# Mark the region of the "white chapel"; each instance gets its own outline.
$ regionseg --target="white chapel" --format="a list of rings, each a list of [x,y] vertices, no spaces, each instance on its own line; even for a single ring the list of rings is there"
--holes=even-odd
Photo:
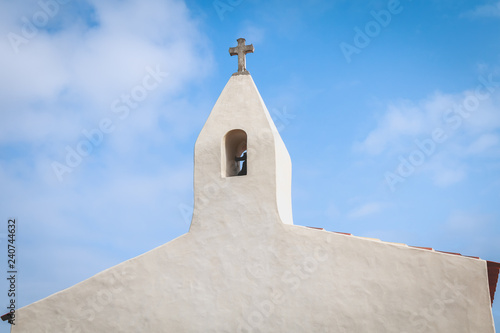
[[[339,332],[428,333],[495,333],[491,308],[500,264],[465,256],[295,225],[293,221],[291,199],[291,162],[289,154],[246,66],[246,55],[255,49],[240,38],[237,46],[229,49],[229,54],[238,56],[238,71],[231,76],[212,110],[196,142],[194,152],[194,211],[189,232],[155,249],[110,268],[84,281],[16,311],[16,325],[12,325],[12,333],[65,332],[73,333],[148,332],[197,333],[274,332],[335,333]]]

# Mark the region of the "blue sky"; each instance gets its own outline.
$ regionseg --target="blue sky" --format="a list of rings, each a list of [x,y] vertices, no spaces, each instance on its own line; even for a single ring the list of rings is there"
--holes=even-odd
[[[500,1],[433,0],[425,1],[220,0],[215,2],[190,0],[106,1],[22,1],[0,0],[0,214],[6,234],[8,217],[18,220],[18,305],[24,306],[81,281],[100,271],[174,239],[189,229],[193,198],[192,183],[194,142],[226,82],[237,67],[237,60],[227,52],[240,36],[255,46],[255,53],[247,57],[247,65],[292,157],[294,223],[475,256],[500,263]],[[493,307],[496,322],[500,322],[499,304]],[[3,304],[9,301],[2,291]]]

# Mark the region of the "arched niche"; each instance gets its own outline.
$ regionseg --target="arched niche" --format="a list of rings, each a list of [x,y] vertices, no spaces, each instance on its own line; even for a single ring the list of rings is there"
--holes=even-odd
[[[247,136],[246,132],[240,129],[230,130],[224,137],[223,144],[224,158],[222,167],[223,175],[227,177],[242,176],[247,174]]]

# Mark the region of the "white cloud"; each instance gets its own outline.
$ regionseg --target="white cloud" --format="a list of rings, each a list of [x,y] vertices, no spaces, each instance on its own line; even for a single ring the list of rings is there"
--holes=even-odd
[[[241,31],[238,36],[245,36],[245,38],[250,44],[255,43],[253,44],[258,44],[263,42],[265,38],[265,30],[262,28],[252,24],[252,23],[248,21],[246,22],[245,22],[243,27]]]
[[[449,154],[444,153],[438,154],[425,165],[423,170],[429,172],[434,183],[436,185],[440,187],[446,187],[459,182],[466,178],[467,173],[466,170],[466,166],[455,158],[449,156]]]
[[[467,147],[466,152],[468,154],[474,155],[483,153],[484,152],[492,148],[493,147],[498,146],[500,140],[499,136],[494,134],[488,133],[487,133],[480,136]]]
[[[85,27],[81,21],[69,22],[62,30],[52,33],[42,30],[19,46],[19,52],[15,52],[6,38],[1,39],[0,46],[5,51],[0,54],[1,75],[0,80],[0,96],[2,100],[2,112],[8,121],[0,124],[0,140],[35,139],[62,131],[68,140],[74,139],[70,133],[79,134],[75,129],[86,121],[91,123],[97,121],[110,111],[110,104],[140,82],[146,74],[146,67],[157,68],[169,73],[168,79],[157,88],[156,95],[169,96],[178,91],[190,80],[203,75],[211,68],[211,56],[202,34],[198,32],[197,24],[190,16],[183,2],[171,0],[167,1],[154,0],[146,3],[138,1],[112,2],[94,2],[94,9],[99,22],[97,26]],[[22,35],[23,25],[13,20],[10,26],[3,26],[5,36],[8,31]],[[28,8],[24,6],[22,15],[29,18],[38,7]],[[33,131],[32,124],[34,119],[39,119],[34,123],[41,125]],[[155,118],[159,114],[149,114]],[[66,133],[65,128],[71,129]]]
[[[410,101],[398,101],[389,104],[385,113],[378,121],[377,128],[371,131],[367,136],[365,140],[355,145],[356,149],[372,155],[378,155],[388,150],[393,150],[400,146],[402,139],[409,139],[423,134],[429,132],[434,127],[438,126],[440,121],[439,116],[443,111],[452,107],[455,101],[453,96],[440,93],[436,93],[427,99],[414,103]]]
[[[364,204],[354,209],[348,214],[348,218],[353,219],[361,218],[372,215],[376,214],[382,211],[385,206],[383,203],[377,202],[370,202],[365,204]]]
[[[374,128],[363,141],[354,145],[355,150],[369,155],[371,159],[378,157],[388,161],[394,160],[392,168],[386,171],[397,177],[386,178],[393,191],[397,183],[403,181],[399,176],[407,178],[412,174],[427,174],[436,185],[443,187],[457,183],[467,178],[468,165],[476,158],[486,158],[497,152],[500,135],[500,85],[492,74],[481,77],[476,88],[455,94],[436,93],[424,100],[413,102],[407,101],[391,103]]]
[[[199,82],[213,67],[211,52],[204,35],[182,1],[172,0],[92,1],[86,5],[92,8],[97,24],[87,24],[86,18],[60,19],[58,30],[42,29],[15,52],[7,38],[0,39],[0,148],[3,156],[0,162],[0,182],[5,190],[0,195],[0,211],[22,221],[23,240],[39,239],[35,242],[22,244],[25,253],[32,253],[27,266],[37,261],[52,271],[55,285],[65,284],[55,271],[58,264],[54,265],[37,248],[48,242],[57,242],[59,252],[72,251],[86,241],[103,249],[92,254],[95,263],[99,255],[111,257],[116,249],[137,255],[165,242],[188,228],[177,208],[178,203],[192,201],[192,150],[177,148],[198,129],[200,123],[189,119],[201,108],[177,94],[185,91],[193,81]],[[78,143],[86,139],[82,131],[96,129],[103,118],[111,118],[114,128],[72,172],[64,175],[63,182],[58,181],[51,166],[54,160],[65,164],[66,146],[75,148]],[[166,78],[130,111],[130,115],[121,120],[111,109],[111,103],[142,83],[148,67],[169,73]],[[36,2],[2,2],[0,6],[0,35],[5,36],[10,32],[22,34],[22,16],[31,17],[39,8]],[[71,262],[88,264],[93,261],[78,250]],[[99,265],[88,265],[88,271],[95,271]],[[69,2],[66,6],[79,6],[83,3]],[[134,234],[138,237],[131,245],[129,241]],[[67,7],[77,13],[79,8]]]
[[[465,13],[460,16],[465,17],[473,18],[486,17],[500,17],[500,0],[499,2],[492,4],[488,4],[479,6],[472,10]]]
[[[422,116],[418,111],[418,109],[412,106],[408,107],[398,107],[394,105],[390,105],[387,112],[381,122],[383,125],[370,133],[361,145],[364,151],[374,155],[379,154],[385,150],[390,143],[392,141],[400,135],[412,134],[416,134],[420,133],[422,124]]]
[[[449,231],[462,232],[472,232],[476,230],[484,228],[490,221],[491,218],[487,216],[473,214],[461,211],[455,211],[450,214],[447,220],[445,226]]]

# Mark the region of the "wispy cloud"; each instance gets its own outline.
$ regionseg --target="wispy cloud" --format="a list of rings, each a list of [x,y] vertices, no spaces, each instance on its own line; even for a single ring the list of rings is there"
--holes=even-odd
[[[63,28],[55,32],[41,31],[26,44],[19,45],[19,53],[15,52],[7,39],[3,38],[0,42],[3,51],[0,56],[2,71],[0,86],[3,110],[17,110],[8,114],[8,121],[1,124],[2,140],[31,140],[53,135],[70,140],[81,133],[79,127],[109,112],[111,102],[130,90],[144,75],[145,66],[158,67],[169,74],[169,78],[158,88],[157,95],[170,95],[180,89],[186,81],[206,73],[211,67],[210,53],[204,40],[197,30],[195,21],[191,21],[185,5],[176,1],[152,1],[145,4],[138,1],[130,1],[119,3],[93,3],[93,9],[99,22],[99,26],[88,26],[78,20],[67,22]],[[23,26],[22,20],[2,28],[22,35]],[[23,13],[18,13],[23,17],[29,17],[36,8],[25,8]],[[25,119],[38,119],[31,123]],[[199,56],[202,49],[204,56]]]
[[[254,43],[258,44],[263,42],[265,40],[265,36],[266,32],[263,28],[253,24],[249,21],[245,21],[241,31],[238,35],[239,36],[245,36],[245,37],[250,43]]]
[[[438,92],[423,100],[415,102],[408,100],[403,100],[390,102],[385,113],[378,119],[376,128],[371,131],[363,141],[355,144],[355,149],[371,155],[378,155],[382,153],[398,150],[404,140],[410,140],[416,136],[424,134],[440,124],[444,110],[451,109],[458,99],[457,96]]]
[[[467,147],[466,153],[472,155],[480,154],[491,149],[498,146],[500,142],[500,138],[498,134],[487,133],[480,136]]]
[[[499,153],[500,115],[497,111],[500,107],[500,84],[495,76],[481,76],[477,87],[457,94],[445,94],[438,92],[427,98],[416,102],[406,101],[393,102],[388,106],[386,111],[380,118],[375,128],[369,132],[364,140],[355,144],[354,149],[373,158],[381,158],[394,161],[394,166],[387,172],[385,178],[393,191],[396,185],[415,172],[427,172],[437,186],[448,186],[466,178],[469,162],[478,157],[486,158]]]
[[[383,203],[379,202],[370,202],[362,205],[354,209],[350,212],[348,214],[348,218],[353,219],[361,218],[373,215],[378,213],[382,211],[385,206]]]
[[[491,222],[491,217],[486,216],[482,215],[473,214],[461,211],[453,211],[449,216],[446,222],[445,226],[449,231],[458,232],[466,232],[464,233],[472,232],[477,229],[484,228],[487,224]]]
[[[500,1],[496,3],[495,3],[478,6],[474,9],[466,12],[461,15],[463,17],[472,18],[491,17],[495,17],[500,18]]]
[[[389,105],[387,111],[380,120],[376,129],[370,132],[364,141],[355,145],[358,149],[372,155],[377,155],[388,149],[397,142],[396,140],[403,136],[417,135],[423,132],[427,116],[421,112],[421,108],[406,101],[402,101],[397,104],[393,104]]]
[[[453,153],[447,152],[442,152],[437,154],[421,168],[423,172],[427,172],[435,185],[441,187],[446,187],[462,181],[466,178],[468,169],[466,161],[464,161]]]
[[[144,2],[133,0],[108,2],[88,1],[82,13],[78,3],[69,2],[58,9],[73,12],[73,20],[55,18],[57,29],[48,24],[15,50],[7,38],[0,39],[0,158],[0,183],[10,189],[0,193],[0,212],[19,218],[24,240],[39,240],[18,244],[30,256],[24,261],[27,267],[38,262],[50,268],[49,257],[36,248],[44,247],[40,240],[57,243],[61,253],[72,252],[84,242],[92,243],[94,247],[106,248],[108,253],[118,250],[132,257],[163,243],[175,235],[152,234],[144,238],[151,241],[129,243],[123,235],[129,233],[147,233],[152,226],[182,233],[188,228],[178,216],[168,217],[167,211],[175,211],[179,198],[190,198],[192,178],[192,149],[179,149],[190,135],[195,135],[200,121],[191,121],[192,115],[201,109],[178,94],[211,71],[213,63],[207,40],[183,2],[172,0],[155,0]],[[93,131],[104,117],[111,119],[116,127],[63,182],[59,182],[51,167],[53,161],[65,162],[67,145],[72,147],[85,138],[84,131]],[[0,2],[0,32],[3,37],[12,32],[22,36],[25,22],[42,9],[33,1],[29,3]],[[130,115],[123,121],[112,109],[113,102],[133,93],[133,89],[143,82],[148,67],[166,72],[168,76],[135,107],[130,109]],[[93,261],[76,253],[73,262]],[[137,232],[137,225],[148,226]]]

